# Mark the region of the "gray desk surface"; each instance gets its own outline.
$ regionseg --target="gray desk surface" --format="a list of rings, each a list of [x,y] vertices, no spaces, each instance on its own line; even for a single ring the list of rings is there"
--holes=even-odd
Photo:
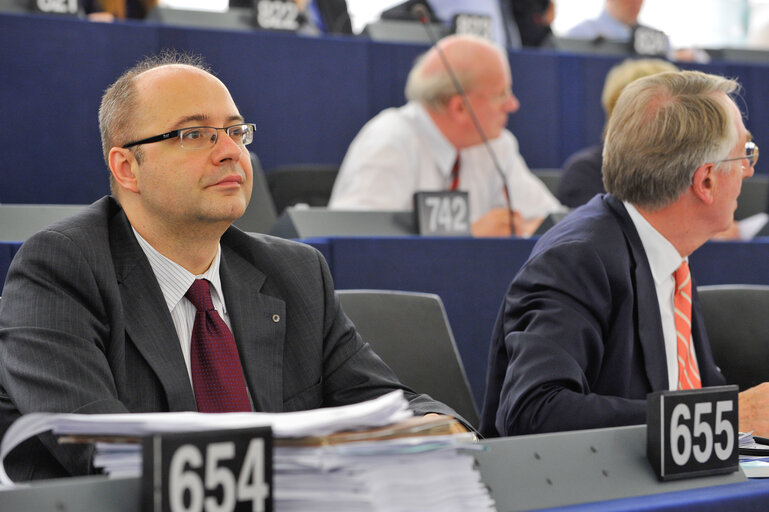
[[[685,490],[723,484],[743,482],[747,480],[741,470],[727,475],[666,482],[658,482],[646,457],[646,426],[633,426],[504,438],[482,441],[490,449],[477,455],[483,480],[489,486],[499,512],[545,508]]]
[[[88,205],[65,205],[43,204],[1,204],[0,209],[0,240],[9,241],[22,241],[53,223],[78,213]]]
[[[662,483],[657,481],[645,456],[645,426],[636,426],[486,440],[482,442],[489,449],[476,454],[483,480],[489,487],[500,512],[535,509],[601,501],[606,505],[602,510],[626,510],[621,500],[613,509],[609,500],[627,497],[655,494],[692,489],[715,486],[747,481],[741,471],[728,475]],[[139,478],[82,477],[41,482],[29,486],[0,491],[0,511],[15,511],[58,512],[81,511],[134,512],[140,510],[141,491]],[[739,500],[752,493],[759,500],[764,500],[769,491],[769,482],[752,481],[751,484],[726,485],[716,498],[722,501],[707,510],[733,510]],[[643,501],[632,510],[643,510]],[[701,504],[691,505],[695,511]],[[659,505],[659,499],[652,504]]]

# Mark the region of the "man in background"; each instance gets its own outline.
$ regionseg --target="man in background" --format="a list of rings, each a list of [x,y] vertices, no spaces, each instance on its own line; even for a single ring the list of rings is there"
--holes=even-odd
[[[603,142],[583,149],[569,157],[564,164],[563,173],[560,179],[556,196],[566,207],[575,208],[588,202],[594,195],[605,192],[601,170],[602,162]],[[606,77],[601,96],[601,103],[606,116],[607,124],[619,96],[625,86],[635,80],[643,77],[662,72],[678,71],[677,67],[668,61],[660,59],[628,59],[610,69]]]
[[[530,257],[514,279],[505,298],[493,332],[481,433],[490,437],[640,424],[646,421],[646,395],[653,391],[697,388],[724,384],[725,380],[713,360],[688,263],[688,256],[715,234],[727,228],[733,220],[742,180],[751,176],[759,153],[731,96],[737,91],[737,82],[717,76],[688,71],[646,76],[624,87],[606,130],[603,175],[608,195],[597,196],[549,230],[535,246]],[[763,435],[769,434],[769,383],[739,393],[739,430]]]
[[[472,233],[476,236],[530,236],[548,214],[560,211],[562,207],[541,181],[532,174],[519,152],[517,139],[506,128],[508,115],[518,110],[520,104],[512,91],[512,77],[505,52],[494,43],[472,36],[450,36],[437,43],[466,94],[466,99],[460,95],[438,50],[434,47],[418,60],[408,76],[405,93],[409,103],[399,108],[386,109],[366,124],[353,141],[344,159],[330,199],[329,207],[335,209],[411,210],[413,206],[413,194],[418,191],[459,190],[468,192]]]
[[[635,40],[635,32],[639,29],[645,32],[644,41],[650,39],[656,41],[653,47],[662,51],[655,50],[652,55],[665,56],[674,60],[688,62],[688,61],[709,62],[709,55],[702,50],[686,48],[682,49],[673,49],[668,36],[664,32],[639,24],[638,19],[644,0],[606,0],[604,8],[598,17],[593,19],[588,19],[571,28],[567,33],[567,37],[581,39],[617,41],[630,43]],[[649,50],[640,50],[641,55],[650,55]],[[647,45],[642,44],[641,48]]]

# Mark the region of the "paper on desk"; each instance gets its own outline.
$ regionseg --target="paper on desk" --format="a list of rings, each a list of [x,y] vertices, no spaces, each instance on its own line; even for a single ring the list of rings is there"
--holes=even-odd
[[[473,456],[446,445],[436,449],[415,453],[401,452],[397,447],[389,454],[386,450],[401,442],[396,439],[374,443],[380,446],[376,453],[365,450],[358,455],[353,453],[361,443],[297,449],[310,452],[323,451],[332,461],[318,459],[325,467],[292,468],[296,454],[286,454],[281,446],[276,451],[274,474],[274,497],[277,511],[305,510],[342,512],[346,511],[385,510],[389,512],[423,510],[460,511],[471,510],[475,511],[494,510],[494,505],[476,467]],[[414,445],[424,442],[432,443],[432,439],[412,439],[407,442]],[[343,449],[346,453],[336,453]]]
[[[274,509],[280,512],[312,510],[316,512],[362,512],[369,511],[408,512],[439,509],[443,512],[494,511],[494,504],[468,450],[486,449],[476,442],[474,433],[440,434],[436,432],[451,431],[448,425],[441,429],[441,418],[412,417],[392,425],[346,434],[332,434],[324,437],[320,444],[317,438],[275,438],[273,460],[273,489]],[[94,465],[101,467],[111,476],[141,476],[141,444],[97,443]],[[405,437],[389,437],[398,433]],[[413,435],[423,431],[426,435]]]
[[[157,433],[246,428],[271,425],[274,437],[324,436],[338,431],[371,428],[397,422],[412,416],[401,390],[397,390],[375,399],[355,404],[304,411],[281,413],[201,413],[195,412],[161,413],[97,414],[92,415],[48,413],[33,413],[24,415],[15,421],[7,431],[0,444],[0,484],[13,485],[3,466],[6,455],[22,442],[36,435],[50,430],[57,435],[139,436]]]

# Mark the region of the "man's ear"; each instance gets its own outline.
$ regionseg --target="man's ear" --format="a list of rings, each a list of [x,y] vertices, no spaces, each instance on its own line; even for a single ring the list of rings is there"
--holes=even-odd
[[[138,184],[135,171],[138,167],[138,163],[133,152],[126,148],[112,147],[109,153],[109,165],[111,173],[118,185],[122,188],[133,192],[138,193]]]
[[[697,168],[693,176],[691,188],[693,192],[700,200],[709,205],[713,203],[714,199],[714,193],[716,177],[715,164],[711,163],[707,163]]]
[[[446,105],[446,111],[453,116],[459,115],[463,115],[467,110],[466,106],[463,99],[461,95],[455,93],[448,101]]]

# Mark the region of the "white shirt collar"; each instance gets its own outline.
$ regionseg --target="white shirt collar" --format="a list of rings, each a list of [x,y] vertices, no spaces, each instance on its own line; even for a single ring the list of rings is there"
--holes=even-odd
[[[192,274],[180,265],[161,254],[132,227],[134,233],[140,246],[148,259],[170,312],[174,309],[196,279],[206,279],[211,283],[212,295],[212,300],[215,306],[221,306],[221,312],[226,314],[226,307],[224,302],[219,271],[221,255],[221,245],[217,247],[216,255],[210,266],[203,274],[197,275]]]
[[[623,202],[624,205],[638,233],[647,256],[653,277],[658,286],[664,279],[669,279],[682,262],[687,260],[687,258],[682,258],[676,248],[646,220],[636,208],[630,202]]]
[[[409,102],[406,107],[412,111],[414,118],[429,144],[429,150],[438,168],[443,175],[448,178],[450,174],[457,157],[458,153],[456,149],[442,133],[435,124],[424,106],[416,102]]]

